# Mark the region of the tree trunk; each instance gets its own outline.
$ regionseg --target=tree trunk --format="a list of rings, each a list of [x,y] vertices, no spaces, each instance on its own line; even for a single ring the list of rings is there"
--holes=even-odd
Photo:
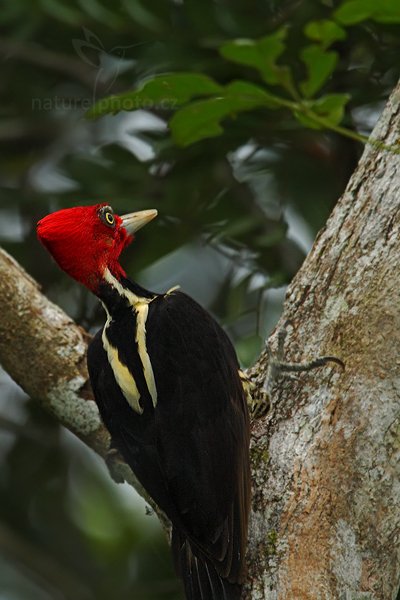
[[[248,598],[275,600],[377,599],[384,600],[395,598],[399,587],[400,529],[400,317],[399,304],[400,274],[399,264],[400,184],[399,157],[397,153],[368,146],[347,188],[301,269],[288,289],[282,322],[290,320],[287,356],[292,361],[325,354],[341,357],[346,367],[344,372],[328,366],[283,382],[272,394],[272,408],[268,416],[254,424],[252,441],[253,487],[253,510],[249,550],[250,578]],[[387,144],[397,145],[400,119],[400,86],[393,93],[373,135]]]
[[[286,359],[295,362],[326,354],[340,357],[346,365],[345,372],[330,366],[279,381],[273,390],[269,415],[252,423],[253,504],[249,544],[249,580],[245,597],[254,600],[386,600],[395,598],[399,584],[400,486],[398,480],[400,469],[400,347],[398,290],[400,286],[399,254],[400,186],[399,154],[368,145],[346,191],[289,289],[282,322],[290,320]],[[110,438],[101,425],[87,379],[85,360],[87,335],[58,308],[43,297],[34,281],[5,253],[0,252],[0,362],[21,387],[101,455],[105,456]],[[400,121],[400,86],[393,93],[373,135],[388,145],[396,145]],[[257,386],[263,387],[266,363],[264,355],[252,371]],[[126,465],[118,463],[118,474],[138,486]]]

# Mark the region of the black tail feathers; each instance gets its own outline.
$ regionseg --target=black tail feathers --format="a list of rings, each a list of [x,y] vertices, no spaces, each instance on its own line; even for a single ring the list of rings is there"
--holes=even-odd
[[[190,543],[187,538],[174,528],[172,534],[172,550],[175,563],[175,567],[184,584],[185,594],[187,600],[240,600],[241,596],[242,586],[237,583],[232,583],[219,575],[213,563],[206,557],[197,553],[193,552]]]

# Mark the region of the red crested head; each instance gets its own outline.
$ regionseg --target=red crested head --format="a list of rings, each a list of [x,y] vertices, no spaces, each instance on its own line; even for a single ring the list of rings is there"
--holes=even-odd
[[[111,207],[106,202],[91,206],[82,206],[59,210],[46,216],[38,222],[37,227],[38,238],[51,254],[62,269],[72,277],[92,290],[96,292],[107,268],[118,279],[126,274],[118,262],[120,254],[133,240],[133,233],[143,226],[157,215],[157,211],[153,210],[140,211],[122,216],[116,215]]]

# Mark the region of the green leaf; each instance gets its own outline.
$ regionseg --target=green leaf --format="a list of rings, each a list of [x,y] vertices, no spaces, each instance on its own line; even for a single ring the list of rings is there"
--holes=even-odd
[[[315,93],[319,91],[334,70],[337,63],[338,57],[337,52],[330,52],[326,51],[318,45],[310,45],[303,49],[301,53],[301,57],[307,68],[308,74],[308,78],[299,85],[303,93],[307,97],[312,97]]]
[[[258,40],[244,39],[237,39],[220,46],[220,52],[223,57],[233,62],[255,68],[260,72],[263,78],[268,84],[275,85],[281,83],[281,69],[284,68],[276,64],[277,60],[285,50],[285,40],[287,32],[287,28],[282,28],[272,34],[264,37]]]
[[[398,0],[379,0],[379,2],[375,0],[349,0],[340,6],[335,13],[335,18],[344,25],[352,25],[368,19],[374,20],[379,23],[392,24],[400,24],[400,4]]]
[[[324,49],[328,48],[333,43],[336,41],[345,39],[347,35],[345,30],[332,20],[324,19],[326,20],[311,21],[305,26],[304,31],[305,35],[310,39],[321,44]]]
[[[351,97],[349,94],[328,94],[314,101],[308,101],[304,107],[308,109],[304,111],[295,111],[295,116],[299,122],[307,127],[315,129],[324,129],[331,125],[332,127],[339,125],[343,118],[345,106]],[[314,113],[316,118],[312,118]]]
[[[383,0],[382,3],[377,3],[376,11],[372,18],[378,23],[389,24],[400,24],[400,5],[398,1],[390,0]]]
[[[220,125],[220,120],[229,114],[231,109],[229,103],[223,97],[209,99],[192,103],[177,111],[170,121],[169,125],[175,142],[179,145],[186,146],[205,138],[216,137],[224,131]]]
[[[227,86],[221,94],[217,97],[194,102],[178,110],[170,121],[169,125],[174,139],[178,145],[186,146],[203,139],[220,135],[224,131],[220,123],[224,118],[233,117],[239,112],[245,111],[260,107],[275,108],[279,107],[279,101],[256,85],[241,81],[235,81]]]
[[[211,95],[219,93],[223,88],[208,76],[194,73],[172,73],[157,76],[147,82],[139,89],[102,99],[93,106],[85,115],[90,118],[96,118],[106,114],[115,114],[123,110],[129,111],[139,109],[148,109],[161,108],[170,110],[189,101],[194,97]]]
[[[352,25],[372,17],[376,11],[378,3],[377,0],[350,0],[343,3],[334,13],[336,20],[345,25]]]
[[[280,106],[279,98],[269,93],[262,88],[254,84],[240,80],[236,80],[226,86],[223,93],[232,97],[240,97],[243,103],[248,102],[249,104],[254,103],[254,107],[260,105],[270,108],[275,109]]]
[[[305,113],[301,111],[294,111],[294,115],[298,122],[305,127],[309,129],[318,129],[316,130],[324,129],[324,126],[319,123],[308,114]]]
[[[343,93],[341,94],[328,94],[321,97],[313,103],[312,108],[315,112],[315,113],[324,118],[334,125],[338,125],[343,119],[345,107],[352,95]]]

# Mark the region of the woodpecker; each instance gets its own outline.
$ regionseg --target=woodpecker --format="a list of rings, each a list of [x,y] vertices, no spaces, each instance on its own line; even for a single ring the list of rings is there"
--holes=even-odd
[[[102,301],[106,314],[106,323],[89,345],[87,360],[90,380],[101,417],[111,436],[112,446],[119,451],[151,498],[168,517],[172,525],[171,547],[177,572],[182,579],[187,600],[239,600],[245,576],[245,556],[250,498],[249,449],[249,421],[245,391],[235,351],[227,335],[209,313],[190,297],[177,289],[159,294],[147,290],[129,278],[119,262],[120,253],[132,242],[135,233],[158,215],[156,210],[146,210],[118,216],[107,203],[63,209],[45,216],[37,225],[38,238],[65,272],[89,289]]]

